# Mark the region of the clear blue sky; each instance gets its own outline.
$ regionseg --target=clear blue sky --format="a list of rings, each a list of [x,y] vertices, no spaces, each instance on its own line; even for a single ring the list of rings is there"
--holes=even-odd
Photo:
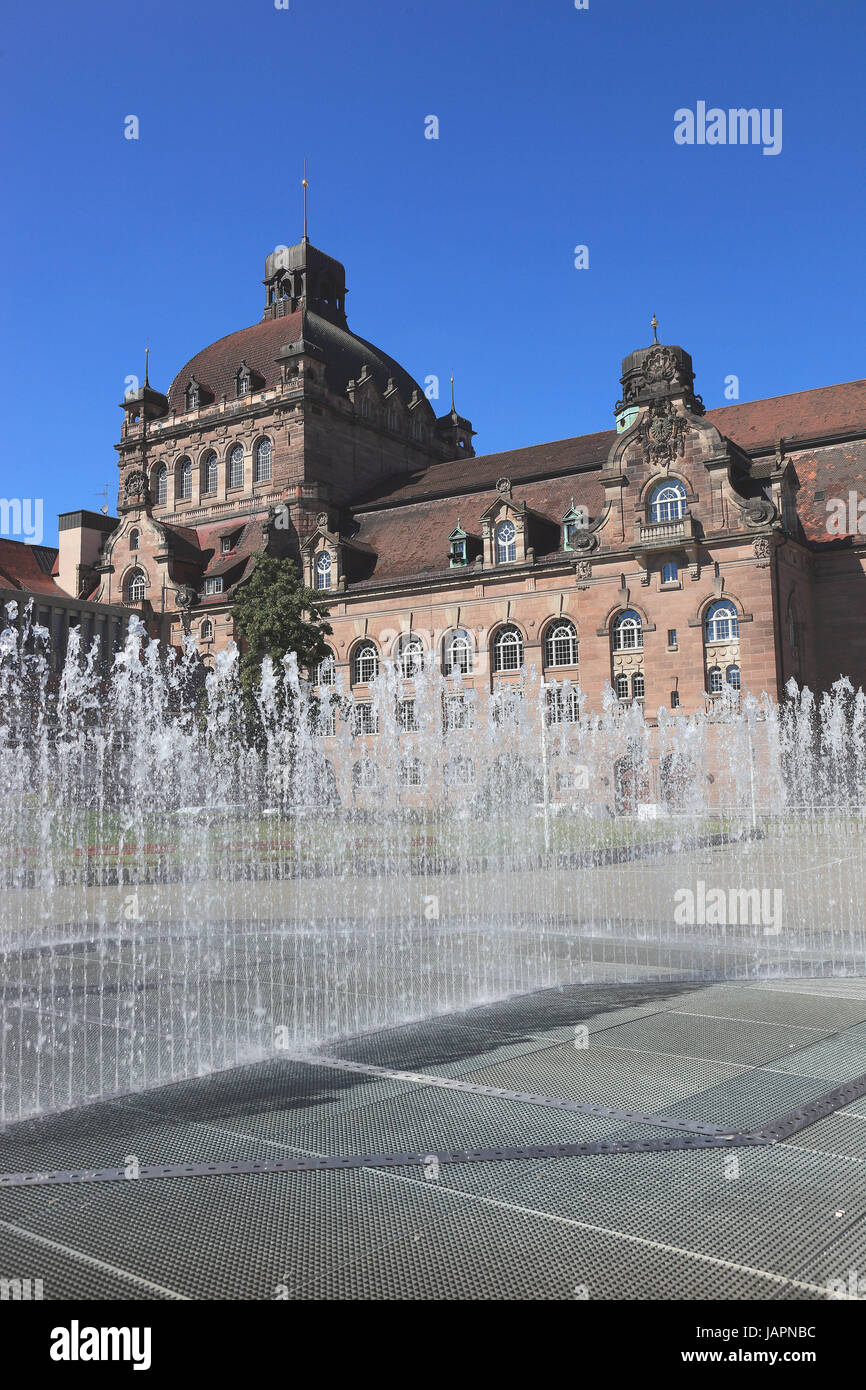
[[[866,376],[864,278],[866,126],[863,0],[741,0],[673,5],[633,0],[593,0],[583,12],[569,0],[296,0],[283,12],[269,0],[149,0],[144,6],[89,0],[78,7],[50,0],[10,10],[0,34],[4,177],[1,496],[43,495],[49,544],[57,511],[100,506],[96,492],[108,483],[114,510],[123,378],[141,371],[145,339],[151,340],[151,382],[162,390],[195,350],[261,317],[265,254],[300,237],[300,163],[310,159],[310,239],[347,265],[349,326],[398,358],[417,379],[456,371],[458,407],[474,421],[480,453],[611,427],[621,356],[650,340],[649,319],[658,313],[661,339],[690,349],[707,406],[724,404],[724,377],[737,374],[743,400]],[[765,157],[760,147],[675,145],[674,111],[701,102],[720,107],[783,108],[783,152]],[[589,270],[575,270],[573,247],[589,247]],[[124,117],[140,119],[140,140],[124,139]],[[440,140],[424,139],[424,118],[440,120]]]

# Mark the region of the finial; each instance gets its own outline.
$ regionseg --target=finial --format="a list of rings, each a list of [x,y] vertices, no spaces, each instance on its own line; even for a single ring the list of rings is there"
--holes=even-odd
[[[455,379],[452,371],[450,378],[451,390],[451,409],[452,413],[456,413],[455,406],[455,385],[454,387]]]
[[[654,312],[651,322],[651,326],[653,330],[654,338],[654,344],[658,344],[657,331],[659,324]]]
[[[144,384],[146,388],[149,384],[149,345],[146,345],[145,354],[145,377]]]
[[[307,192],[309,185],[307,177],[307,162],[305,157],[304,162],[304,174],[302,182],[304,202],[304,233],[303,231],[304,240],[308,240],[307,207]]]

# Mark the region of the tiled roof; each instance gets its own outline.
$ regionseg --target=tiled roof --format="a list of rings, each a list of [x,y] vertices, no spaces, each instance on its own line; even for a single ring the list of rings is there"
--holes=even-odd
[[[55,548],[33,545],[0,536],[0,586],[29,592],[68,597],[52,577],[52,568],[56,563],[58,552]]]
[[[611,430],[483,456],[432,464],[415,474],[397,476],[360,500],[353,510],[358,524],[351,543],[376,555],[375,571],[351,585],[354,589],[447,571],[445,541],[459,521],[472,536],[480,533],[480,516],[496,497],[495,481],[508,476],[515,484],[515,499],[536,513],[528,540],[538,555],[550,559],[562,553],[560,523],[573,498],[596,519],[605,499],[599,476],[616,433]],[[711,410],[706,418],[748,453],[772,450],[782,435],[790,450],[800,440],[866,433],[866,380]],[[196,528],[166,526],[176,539],[176,556],[194,579],[233,572],[232,586],[248,572],[250,558],[260,550],[264,512],[243,521],[213,523]],[[800,456],[796,465],[801,484],[799,506],[808,540],[828,543],[825,502],[813,500],[815,490],[847,497],[848,488],[866,491],[863,461],[842,443],[822,451],[820,467],[813,453]],[[273,343],[286,340],[288,319],[264,321],[257,329],[268,329]],[[224,557],[220,552],[220,537],[244,527],[234,551]],[[236,348],[221,358],[234,374]],[[248,364],[255,365],[245,347]]]
[[[175,376],[168,393],[169,407],[181,413],[185,411],[185,390],[192,377],[218,400],[224,393],[230,400],[235,398],[237,373],[242,361],[265,382],[261,389],[271,389],[279,383],[280,373],[276,358],[283,348],[303,338],[320,351],[329,388],[338,395],[345,392],[348,380],[358,378],[366,364],[382,392],[391,377],[407,402],[418,385],[394,359],[347,329],[332,323],[313,312],[299,310],[279,318],[267,319],[226,336],[197,353]]]

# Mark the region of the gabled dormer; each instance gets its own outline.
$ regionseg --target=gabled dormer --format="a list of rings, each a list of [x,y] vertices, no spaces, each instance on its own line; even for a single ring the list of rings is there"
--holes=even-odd
[[[240,364],[235,375],[235,393],[238,398],[246,396],[263,387],[264,382],[260,375],[252,370],[244,360]]]
[[[185,410],[189,412],[198,410],[212,402],[214,398],[213,393],[209,390],[193,376],[189,378],[184,391],[184,398]]]
[[[330,528],[328,512],[321,512],[317,517],[316,527],[300,546],[302,559],[304,582],[310,588],[323,591],[345,588],[342,560],[342,544],[339,534]]]
[[[576,505],[572,496],[569,508],[562,518],[561,523],[561,541],[562,549],[566,551],[575,551],[585,549],[585,542],[581,541],[588,533],[590,519],[588,509],[582,505]]]
[[[514,500],[510,478],[501,478],[496,483],[497,496],[481,515],[484,562],[485,566],[500,567],[534,561],[534,551],[528,543],[528,525],[530,514],[525,503]]]
[[[449,537],[449,566],[453,568],[466,565],[469,561],[469,539],[468,534],[462,527],[458,516],[457,525]]]

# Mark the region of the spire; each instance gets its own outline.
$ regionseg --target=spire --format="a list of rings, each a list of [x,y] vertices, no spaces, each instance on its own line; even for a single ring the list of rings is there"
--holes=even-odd
[[[149,386],[149,345],[146,345],[145,352],[145,374],[144,383],[145,387]]]
[[[450,378],[451,390],[451,409],[452,413],[456,413],[455,402],[455,380],[452,369]],[[458,524],[459,526],[459,519]]]
[[[302,181],[304,206],[304,226],[303,237],[304,241],[308,241],[307,191],[309,186],[309,182],[307,178],[307,162],[305,157],[304,162],[304,173]]]

